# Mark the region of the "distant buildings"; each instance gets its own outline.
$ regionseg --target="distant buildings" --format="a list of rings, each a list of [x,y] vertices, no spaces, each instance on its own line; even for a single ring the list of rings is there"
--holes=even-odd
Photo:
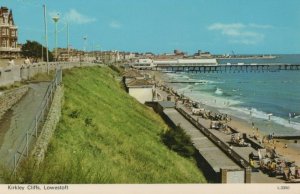
[[[14,22],[12,11],[13,10],[10,10],[6,7],[1,7],[0,10],[0,58],[16,58],[20,56],[20,49],[17,42],[18,41],[18,37],[17,33],[18,29]]]
[[[194,54],[194,58],[212,58],[213,56],[209,53],[211,52],[209,52],[198,50],[198,52]]]
[[[136,58],[136,54],[131,52],[111,51],[92,51],[86,52],[79,50],[73,49],[69,49],[69,52],[67,48],[59,48],[57,49],[58,57],[58,61],[81,62],[79,61],[86,62],[95,62],[114,63],[128,61],[128,62],[133,59]],[[55,52],[55,49],[52,51]]]

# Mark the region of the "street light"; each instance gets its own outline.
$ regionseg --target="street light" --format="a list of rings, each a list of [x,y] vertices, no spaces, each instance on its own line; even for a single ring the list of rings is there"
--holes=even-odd
[[[45,39],[46,51],[46,55],[47,69],[47,73],[49,76],[49,61],[48,46],[48,35],[47,24],[46,9],[46,5],[43,5],[44,15],[44,19],[45,35]]]
[[[52,17],[53,20],[55,24],[55,49],[56,47],[55,52],[55,56],[57,62],[58,53],[57,52],[57,46],[58,48],[57,43],[57,25],[59,18],[59,14],[57,14],[57,15]]]
[[[87,44],[87,36],[85,36],[83,37],[84,43],[84,49],[83,47],[84,53],[84,57],[86,52],[87,48],[86,50]],[[88,55],[87,56],[88,58]]]

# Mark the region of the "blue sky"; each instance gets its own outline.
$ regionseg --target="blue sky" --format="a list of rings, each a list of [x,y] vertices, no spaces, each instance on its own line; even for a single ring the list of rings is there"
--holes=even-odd
[[[13,10],[15,22],[19,28],[19,42],[23,43],[27,40],[36,40],[40,42],[44,41],[43,9],[41,5],[46,4],[47,8],[49,44],[50,48],[54,48],[54,24],[50,17],[58,13],[61,19],[58,24],[59,34],[58,45],[66,48],[67,42],[66,21],[70,26],[70,43],[73,48],[83,49],[84,45],[83,36],[87,37],[87,49],[115,50],[144,52],[148,51],[158,53],[171,52],[175,49],[183,50],[191,54],[199,50],[205,50],[215,53],[249,53],[261,53],[265,54],[276,53],[300,53],[300,0],[294,0],[166,0],[39,0],[0,0],[0,5],[9,7]]]

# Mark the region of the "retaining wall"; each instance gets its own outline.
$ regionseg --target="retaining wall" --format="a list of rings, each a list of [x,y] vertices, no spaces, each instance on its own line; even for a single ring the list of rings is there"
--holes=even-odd
[[[8,110],[24,96],[27,92],[29,88],[27,85],[18,88],[6,91],[0,94],[0,118],[4,115],[7,110]]]
[[[58,123],[60,119],[63,102],[64,90],[62,85],[57,87],[50,109],[43,127],[40,135],[31,153],[36,165],[39,165],[41,161],[42,162],[44,158],[50,141]]]

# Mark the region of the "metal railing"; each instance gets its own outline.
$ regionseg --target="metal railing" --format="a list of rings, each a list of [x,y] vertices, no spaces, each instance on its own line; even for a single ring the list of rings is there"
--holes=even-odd
[[[43,125],[47,116],[56,90],[58,85],[61,84],[62,80],[62,68],[56,69],[56,73],[54,78],[49,85],[41,103],[30,126],[26,131],[25,135],[23,136],[21,141],[19,145],[17,146],[14,154],[10,161],[10,164],[13,164],[13,174],[16,174],[18,166],[20,165],[21,161],[29,156],[30,149],[33,147],[42,131]]]

